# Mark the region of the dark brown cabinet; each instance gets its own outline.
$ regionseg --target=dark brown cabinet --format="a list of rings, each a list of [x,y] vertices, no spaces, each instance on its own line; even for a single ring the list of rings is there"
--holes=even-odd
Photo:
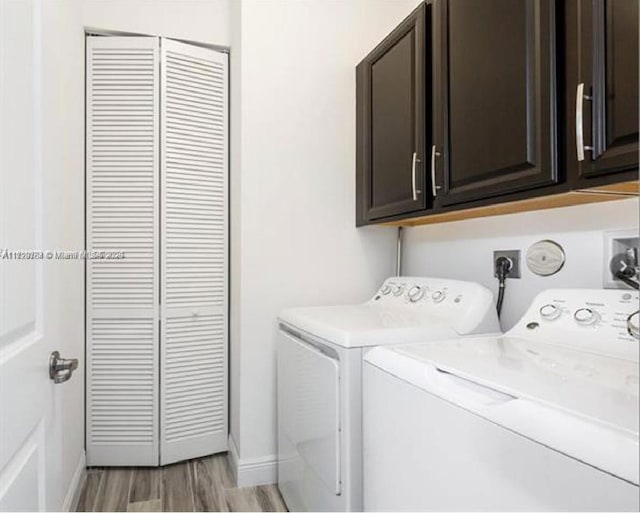
[[[357,214],[358,224],[390,216],[424,210],[430,205],[430,198],[424,193],[428,185],[425,174],[425,152],[430,103],[427,98],[426,73],[430,66],[425,43],[428,6],[421,5],[357,66],[356,72],[357,88],[358,145],[357,158]]]
[[[411,225],[617,199],[638,194],[638,60],[638,0],[427,0],[406,19],[357,66],[356,225],[386,223]]]
[[[434,160],[438,202],[445,206],[556,183],[558,179],[556,151],[556,116],[555,93],[556,75],[555,28],[555,2],[551,0],[525,1],[503,0],[435,0],[434,5],[434,119],[433,142],[436,156]]]
[[[638,132],[639,86],[638,79],[639,67],[638,0],[576,0],[567,6],[567,22],[577,37],[568,39],[567,65],[571,79],[567,81],[567,95],[569,108],[575,109],[575,123],[568,124],[571,131],[567,139],[570,143],[568,150],[577,169],[577,185],[585,187],[620,179],[620,174],[626,173],[630,179],[637,175],[638,163]]]

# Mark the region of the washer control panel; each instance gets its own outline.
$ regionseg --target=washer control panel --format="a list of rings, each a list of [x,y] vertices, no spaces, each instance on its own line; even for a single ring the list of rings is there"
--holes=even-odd
[[[640,296],[637,291],[594,289],[550,289],[539,294],[516,326],[508,333],[534,340],[574,346],[595,352],[625,357],[635,355],[637,359],[640,335],[639,320]]]

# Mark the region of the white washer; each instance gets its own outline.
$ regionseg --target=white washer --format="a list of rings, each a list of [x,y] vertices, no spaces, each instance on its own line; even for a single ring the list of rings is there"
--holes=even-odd
[[[615,290],[548,290],[538,295],[520,322],[506,334],[494,337],[478,337],[375,349],[366,354],[364,369],[364,506],[366,511],[453,511],[470,510],[639,511],[639,392],[638,293]]]
[[[499,329],[492,293],[483,286],[473,283],[432,278],[388,278],[373,298],[364,304],[290,309],[281,312],[278,345],[278,484],[290,511],[361,511],[363,506],[362,487],[361,374],[362,356],[369,347],[455,337],[475,333],[497,333]]]

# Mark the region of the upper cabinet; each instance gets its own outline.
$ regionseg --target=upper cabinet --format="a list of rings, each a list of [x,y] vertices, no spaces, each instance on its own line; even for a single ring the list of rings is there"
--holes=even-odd
[[[384,223],[419,224],[617,199],[638,194],[638,14],[638,0],[430,0],[422,4],[357,66],[357,177],[356,224]]]
[[[568,3],[567,21],[570,30],[575,29],[575,37],[568,39],[567,66],[571,80],[567,80],[567,96],[570,100],[569,107],[575,109],[575,124],[568,124],[571,131],[567,139],[576,144],[569,148],[577,163],[578,185],[588,187],[594,183],[617,181],[621,173],[626,173],[631,178],[638,173],[638,116],[639,102],[638,63],[639,57],[638,0],[578,0]]]
[[[556,183],[558,179],[556,151],[556,99],[555,4],[553,0],[525,1],[503,0],[436,0],[434,4],[434,80],[433,84],[434,122],[432,155],[435,169],[437,197],[443,206]]]
[[[423,4],[417,9],[357,66],[357,115],[358,121],[357,182],[358,199],[357,218],[359,224],[394,215],[404,214],[423,210],[431,205],[431,197],[426,190],[429,185],[425,172],[425,151],[428,135],[428,122],[431,118],[426,83],[430,59],[426,46],[427,6]]]

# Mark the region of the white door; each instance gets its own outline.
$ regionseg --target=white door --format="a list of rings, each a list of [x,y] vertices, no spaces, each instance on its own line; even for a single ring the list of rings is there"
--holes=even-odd
[[[44,173],[57,173],[59,168],[48,168],[42,160],[42,140],[41,25],[40,3],[36,0],[1,0],[0,6],[0,511],[60,510],[63,502],[62,464],[62,414],[82,414],[76,410],[65,412],[61,394],[64,384],[56,385],[49,378],[48,359],[62,335],[55,332],[54,321],[46,316],[55,302],[64,301],[68,298],[56,289],[55,263],[40,259],[21,259],[10,251],[42,249],[44,241],[48,244],[55,241],[43,238],[43,220],[56,229],[63,222],[61,210],[49,192],[41,187]]]
[[[87,465],[121,465],[158,466],[158,236],[158,165],[159,38],[150,37],[87,37],[86,70],[87,113],[86,117],[87,179],[87,249],[94,251],[124,251],[124,259],[88,260],[87,267],[86,339],[87,343]]]
[[[90,260],[87,264],[87,460],[89,465],[161,465],[227,450],[227,349],[228,317],[227,287],[228,219],[227,215],[228,133],[228,55],[213,50],[155,37],[88,37],[87,42],[87,248],[92,250],[125,251],[125,260]]]
[[[161,92],[161,300],[163,311],[160,342],[161,348],[161,465],[227,450],[227,349],[228,317],[227,288],[228,220],[227,216],[228,132],[228,56],[223,53],[162,38]]]

